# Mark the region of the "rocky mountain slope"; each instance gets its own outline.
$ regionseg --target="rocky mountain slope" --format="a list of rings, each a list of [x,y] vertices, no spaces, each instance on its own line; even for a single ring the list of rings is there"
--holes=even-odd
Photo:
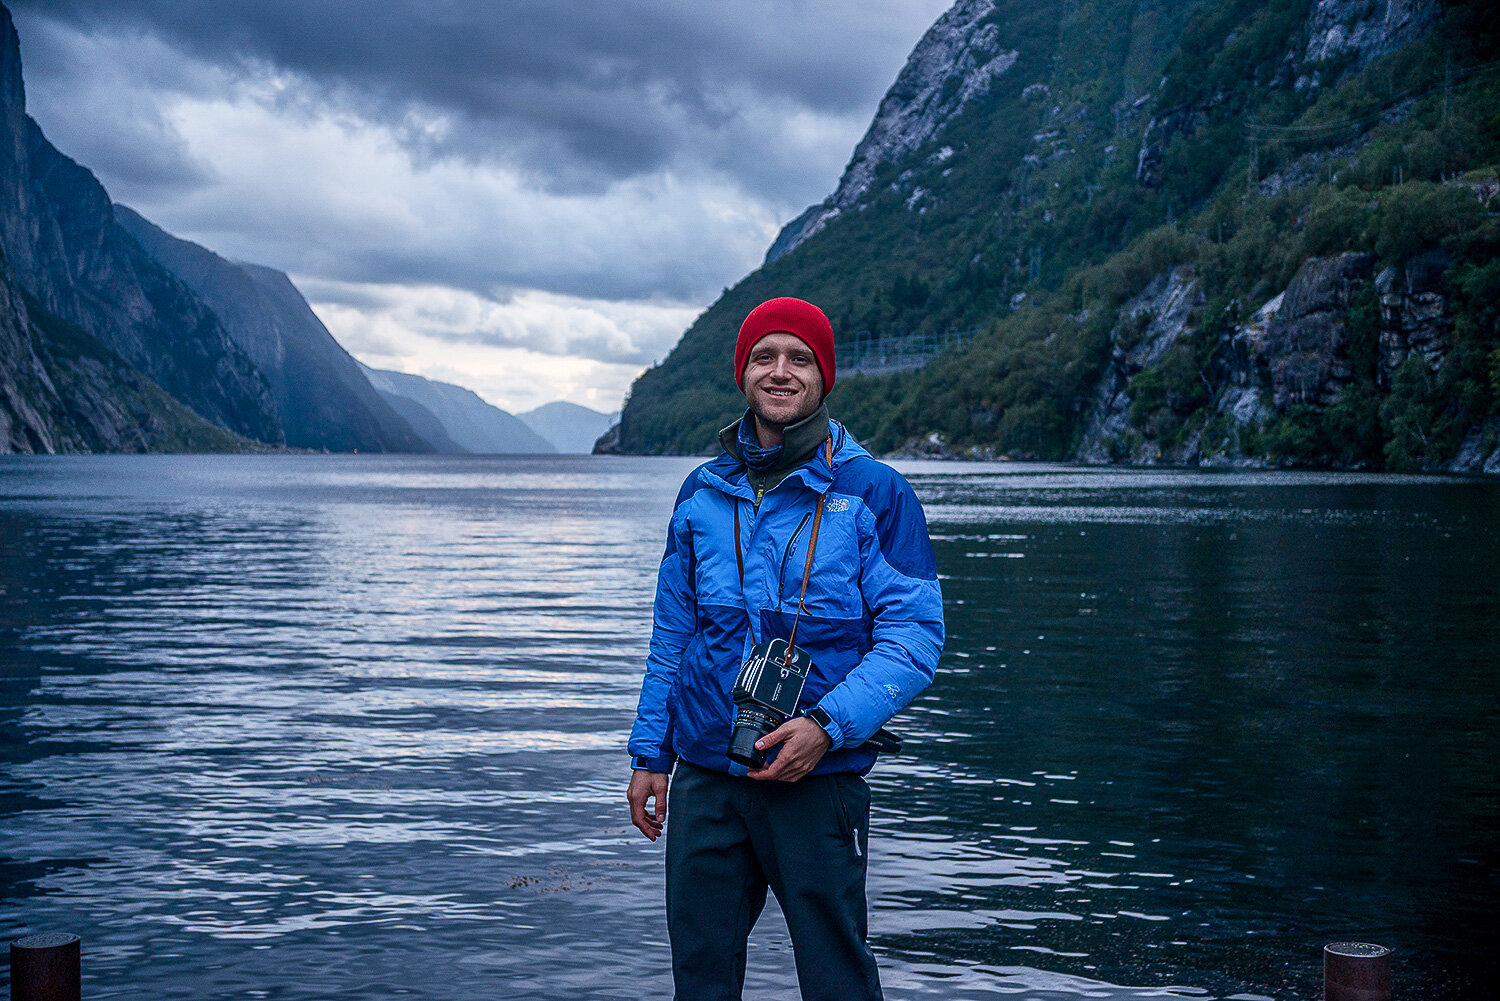
[[[207,422],[169,396],[158,385],[85,332],[39,308],[25,294],[0,262],[0,454],[47,454],[83,452],[218,451],[254,451],[258,445]]]
[[[280,412],[287,445],[340,452],[424,452],[432,449],[369,383],[354,358],[340,346],[284,272],[258,265],[229,261],[200,246],[167,233],[127,207],[115,205],[115,219],[153,257],[200,296],[222,322],[226,331],[268,380]]]
[[[978,329],[919,371],[841,379],[830,406],[878,451],[1143,462],[1290,464],[1403,469],[1495,470],[1500,390],[1500,223],[1496,223],[1500,13],[1471,0],[1206,0],[1186,5],[1144,0],[959,0],[916,47],[832,196],[787,226],[760,267],[703,314],[665,361],[633,386],[617,437],[622,450],[700,452],[739,405],[727,373],[735,328],[746,311],[771,294],[798,294],[824,305],[842,345],[861,333],[907,339]]]
[[[820,231],[842,213],[861,210],[879,172],[892,167],[935,138],[947,122],[965,109],[972,101],[989,93],[994,78],[1014,67],[1020,53],[1005,48],[1001,26],[990,18],[997,12],[993,0],[960,0],[928,31],[881,102],[873,122],[856,149],[834,193],[786,225],[766,255],[769,264]],[[931,156],[940,164],[953,155],[953,147],[943,146]]]

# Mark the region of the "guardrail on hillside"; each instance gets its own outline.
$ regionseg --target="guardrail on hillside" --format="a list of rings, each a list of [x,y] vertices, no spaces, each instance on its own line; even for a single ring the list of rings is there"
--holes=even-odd
[[[836,341],[839,374],[881,374],[921,368],[943,351],[950,348],[963,349],[979,331],[970,329],[912,334],[876,334],[869,331],[861,331]]]

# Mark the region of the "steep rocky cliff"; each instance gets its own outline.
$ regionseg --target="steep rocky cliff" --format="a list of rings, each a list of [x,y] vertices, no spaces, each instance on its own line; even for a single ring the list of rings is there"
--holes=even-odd
[[[1413,41],[1432,28],[1442,11],[1443,4],[1438,0],[1316,0],[1307,19],[1307,45],[1303,55],[1307,63],[1317,63],[1351,52],[1356,54],[1358,67],[1363,67]]]
[[[200,246],[167,233],[127,207],[115,205],[116,220],[154,258],[200,296],[222,322],[225,329],[268,380],[280,412],[288,445],[342,452],[426,452],[432,449],[369,383],[356,360],[339,345],[285,274],[264,266],[229,261]]]
[[[1111,356],[1092,398],[1077,455],[1081,461],[1187,465],[1268,465],[1259,436],[1290,412],[1321,413],[1340,404],[1362,376],[1388,392],[1399,369],[1410,360],[1432,377],[1448,362],[1451,314],[1442,255],[1426,254],[1375,274],[1375,254],[1351,252],[1330,257],[1306,259],[1289,284],[1244,322],[1229,327],[1215,340],[1210,363],[1197,373],[1209,391],[1207,405],[1187,405],[1171,398],[1164,366],[1174,347],[1201,335],[1203,292],[1191,268],[1181,266],[1159,276],[1123,309],[1110,334]],[[1469,429],[1459,453],[1443,466],[1453,472],[1500,473],[1500,441],[1495,440],[1496,421],[1487,420]],[[1356,328],[1360,300],[1380,303],[1370,330]],[[1187,420],[1169,419],[1174,408]]]
[[[179,280],[149,256],[116,222],[109,197],[90,172],[55,149],[25,112],[18,39],[8,12],[0,5],[0,127],[0,243],[13,279],[42,309],[78,327],[195,412],[222,427],[263,442],[280,443],[284,440],[276,403],[263,375],[228,335],[211,310]]]
[[[994,0],[960,0],[926,32],[881,103],[871,125],[856,148],[835,192],[818,205],[812,206],[783,228],[766,255],[766,263],[776,260],[824,228],[832,220],[845,212],[857,210],[882,169],[896,164],[940,134],[945,124],[957,116],[970,102],[987,94],[995,78],[1015,66],[1019,53],[1006,45],[1002,28],[992,18],[996,11]],[[939,162],[953,154],[938,151]]]
[[[88,452],[205,451],[243,451],[256,449],[256,444],[211,424],[181,405],[152,381],[85,332],[26,302],[26,296],[0,263],[0,453],[41,454]]]

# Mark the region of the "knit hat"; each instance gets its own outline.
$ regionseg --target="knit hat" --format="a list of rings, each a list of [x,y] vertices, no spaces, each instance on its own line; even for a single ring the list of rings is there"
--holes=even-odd
[[[783,332],[792,334],[804,342],[811,349],[823,380],[824,395],[833,387],[836,372],[834,344],[831,323],[821,309],[806,301],[791,297],[779,297],[764,302],[751,311],[741,325],[735,347],[735,382],[743,392],[744,371],[752,348],[761,339],[771,333]]]

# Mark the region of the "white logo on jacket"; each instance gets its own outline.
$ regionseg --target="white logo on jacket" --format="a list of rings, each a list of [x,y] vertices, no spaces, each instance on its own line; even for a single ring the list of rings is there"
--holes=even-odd
[[[824,507],[825,511],[830,513],[841,512],[847,512],[850,508],[850,502],[848,498],[840,497],[834,497],[826,500]]]

